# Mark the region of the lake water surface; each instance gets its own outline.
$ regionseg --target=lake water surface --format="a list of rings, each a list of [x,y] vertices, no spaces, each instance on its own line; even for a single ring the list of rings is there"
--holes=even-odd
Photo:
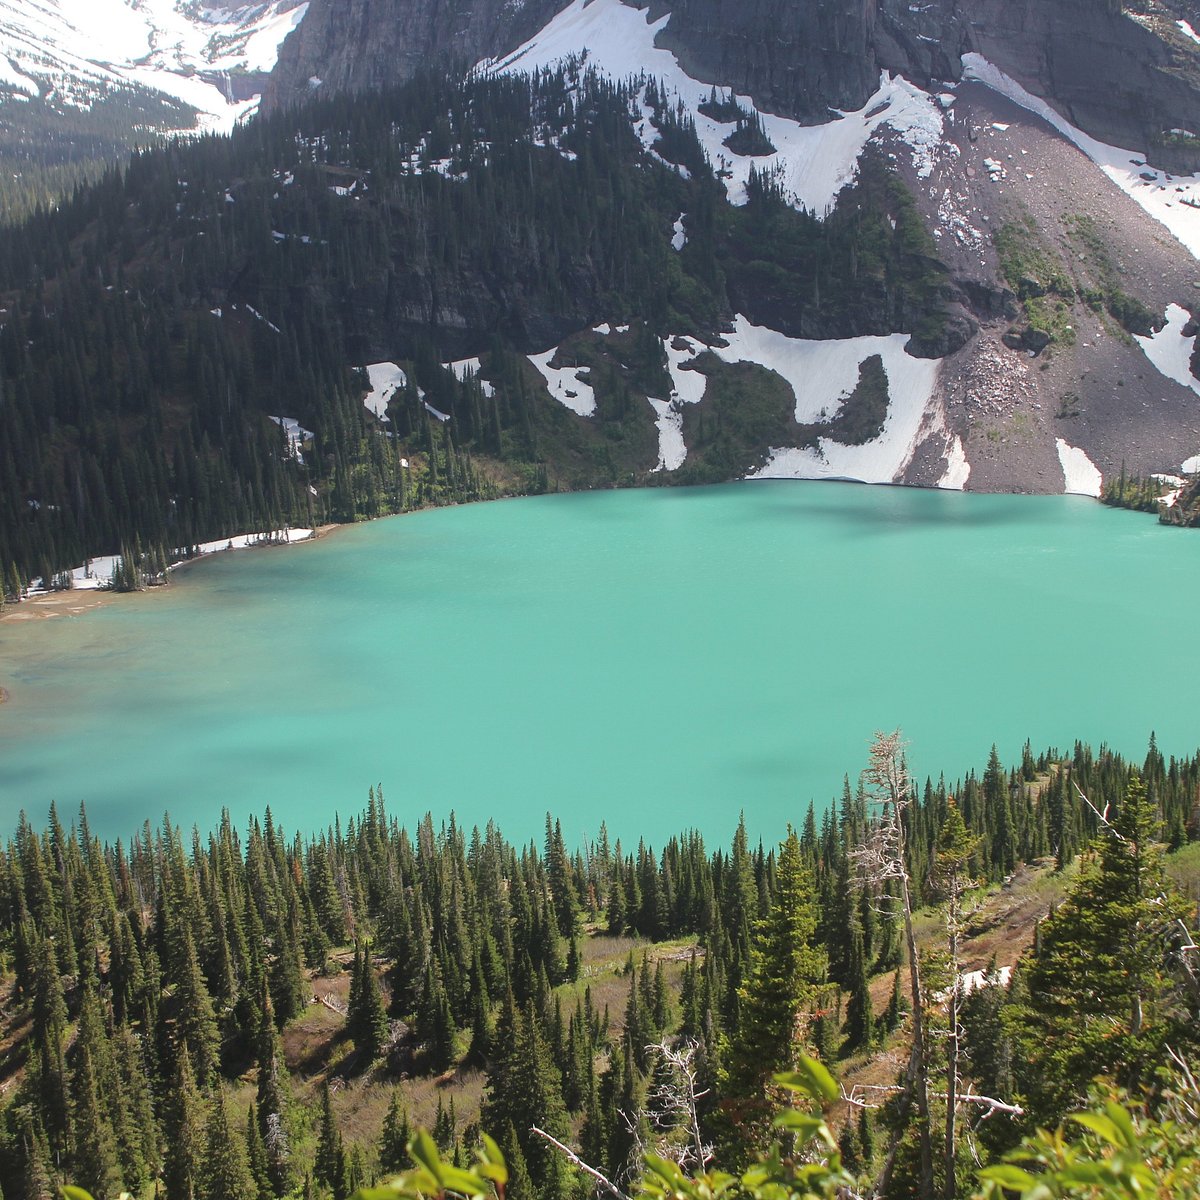
[[[120,838],[163,815],[206,832],[227,805],[239,825],[268,805],[286,828],[310,831],[362,810],[369,785],[382,783],[389,811],[411,825],[426,809],[471,825],[494,817],[511,837],[540,837],[546,810],[560,816],[571,844],[606,820],[611,835],[656,842],[688,826],[726,843],[743,808],[752,832],[774,840],[814,802],[823,807],[862,766],[873,730],[903,727],[917,777],[981,769],[993,741],[1010,762],[1025,742],[1069,748],[1076,738],[1141,756],[1153,728],[1165,753],[1192,754],[1200,743],[1200,684],[1195,639],[1200,537],[1080,498],[985,496],[848,485],[766,482],[699,489],[665,489],[552,496],[426,512],[345,529],[310,546],[218,556],[185,572],[167,592],[120,599],[80,617],[0,625],[0,680],[13,698],[0,708],[0,833],[9,834],[22,807],[40,829],[51,799],[67,821],[85,800],[94,832]]]

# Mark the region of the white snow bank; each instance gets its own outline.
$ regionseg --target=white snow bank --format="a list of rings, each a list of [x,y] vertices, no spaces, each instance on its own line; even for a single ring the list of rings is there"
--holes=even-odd
[[[947,464],[943,474],[937,484],[937,488],[963,491],[969,479],[971,468],[959,435],[954,435],[947,456]]]
[[[232,549],[252,548],[270,544],[291,543],[305,540],[313,536],[313,530],[306,528],[287,528],[279,531],[240,534],[199,544],[193,558]],[[70,571],[73,590],[95,590],[108,587],[111,582],[114,568],[122,560],[120,555],[93,557]],[[168,571],[189,559],[183,557],[182,549],[175,549]],[[48,588],[29,588],[29,594],[43,594]]]
[[[978,54],[963,54],[964,78],[981,82],[1042,118],[1082,151],[1122,190],[1154,218],[1166,226],[1194,257],[1200,258],[1200,208],[1191,208],[1191,202],[1200,203],[1200,175],[1169,176],[1147,164],[1143,153],[1119,148],[1101,142],[1075,127],[1043,100],[1032,95],[1021,85]]]
[[[913,359],[902,351],[909,335],[897,334],[880,337],[867,336],[847,339],[813,340],[794,338],[764,327],[751,324],[744,316],[737,314],[733,333],[723,335],[729,347],[713,347],[714,353],[727,363],[754,362],[774,371],[789,383],[795,396],[795,420],[802,423],[831,420],[857,384],[861,362],[872,354],[880,354],[888,371],[890,391],[894,391],[893,372],[899,379],[912,369],[923,375],[928,360]]]
[[[1064,476],[1064,493],[1069,494],[1076,494],[1097,497],[1101,495],[1102,475],[1084,450],[1070,446],[1063,438],[1056,438],[1056,445]]]
[[[314,432],[303,428],[295,418],[284,416],[270,416],[270,420],[281,426],[285,432],[289,454],[298,461],[303,463],[302,444],[313,438]]]
[[[1182,19],[1177,21],[1177,26],[1185,36],[1194,42],[1200,44],[1200,35],[1197,34],[1188,21]]]
[[[1191,315],[1178,304],[1170,304],[1165,311],[1166,323],[1159,332],[1148,337],[1134,335],[1135,339],[1147,357],[1159,372],[1200,395],[1200,381],[1191,373],[1190,362],[1195,343],[1195,337],[1183,337],[1182,332]],[[1200,454],[1181,463],[1181,470],[1186,474],[1200,472]]]
[[[791,385],[796,398],[795,415],[800,423],[831,420],[857,383],[860,364],[871,355],[880,354],[888,380],[889,406],[881,436],[861,446],[845,446],[823,436],[817,448],[771,447],[768,463],[749,478],[849,478],[867,482],[892,482],[902,473],[914,453],[940,368],[936,360],[913,358],[903,351],[909,336],[902,334],[819,341],[798,340],[751,324],[739,315],[728,348],[715,348],[715,353],[726,362],[753,361],[777,372]]]
[[[626,6],[618,0],[574,0],[532,38],[503,60],[485,60],[479,68],[503,73],[534,72],[586,51],[585,64],[620,82],[642,73],[664,84],[667,105],[682,103],[695,123],[696,132],[714,167],[722,169],[731,203],[744,205],[751,166],[775,173],[794,204],[822,215],[856,173],[858,158],[871,135],[887,124],[910,145],[919,175],[928,176],[943,132],[942,113],[932,97],[904,80],[882,73],[880,88],[861,109],[822,125],[808,126],[768,113],[759,112],[765,134],[776,148],[775,154],[751,157],[734,155],[723,143],[735,127],[735,122],[719,122],[699,112],[699,105],[709,99],[712,87],[687,76],[672,52],[654,45],[655,38],[671,18],[669,12],[652,22],[647,11]],[[655,135],[640,100],[633,118],[643,124],[643,142],[652,143]],[[737,103],[749,114],[757,111],[749,96],[736,96]]]
[[[682,431],[682,411],[675,403],[652,398],[647,399],[655,411],[659,440],[659,460],[653,471],[672,471],[681,467],[686,459],[686,448]]]
[[[274,69],[282,42],[302,21],[309,7],[307,2],[282,13],[275,4],[269,5],[239,48],[235,46],[232,52],[210,58],[212,66],[219,69],[234,69],[241,66],[250,71],[268,72]],[[220,24],[220,10],[205,10],[204,17],[216,24]],[[214,37],[213,44],[218,44],[218,39]]]
[[[707,347],[693,339],[685,337],[675,338],[668,337],[663,339],[663,345],[668,361],[668,368],[672,383],[672,400],[682,403],[698,403],[703,399],[707,384],[707,378],[701,371],[684,369],[686,364],[690,364]],[[680,348],[676,349],[673,343],[678,343]]]
[[[1166,325],[1155,334],[1148,336],[1133,335],[1135,339],[1147,357],[1160,373],[1182,385],[1200,393],[1200,381],[1193,376],[1190,369],[1190,360],[1196,338],[1182,336],[1182,330],[1191,317],[1187,311],[1177,304],[1171,303],[1165,311]]]
[[[883,356],[883,365],[888,377],[888,414],[879,437],[864,445],[846,446],[827,438],[818,439],[817,450],[772,445],[767,464],[749,475],[748,479],[855,479],[868,484],[891,484],[904,473],[925,431],[925,416],[937,381],[938,363],[935,359],[914,359],[904,353],[905,334],[895,334],[881,341],[895,341]],[[856,351],[863,357],[879,353],[877,348],[869,346]],[[845,342],[878,342],[882,339],[852,337]]]
[[[687,239],[684,223],[684,213],[680,213],[673,225],[672,242],[672,247],[677,251],[681,251],[686,243]]]
[[[490,398],[495,395],[495,388],[493,384],[480,377],[481,367],[480,357],[475,356],[442,364],[444,368],[451,370],[458,379],[465,381],[469,376],[473,375],[477,377],[482,393],[485,397]]]
[[[557,352],[557,347],[552,347],[545,352],[528,356],[529,360],[542,375],[553,398],[578,415],[589,416],[595,412],[596,405],[594,389],[581,377],[589,372],[590,368],[585,366],[551,367],[549,362]]]
[[[407,385],[407,373],[395,363],[385,361],[364,366],[370,381],[370,391],[364,399],[364,405],[378,417],[385,418],[387,405],[395,392]]]

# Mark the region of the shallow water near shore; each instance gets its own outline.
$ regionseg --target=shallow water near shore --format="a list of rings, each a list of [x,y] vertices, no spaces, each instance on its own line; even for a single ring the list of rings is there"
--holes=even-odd
[[[743,809],[752,833],[775,840],[815,802],[820,810],[862,766],[873,730],[903,727],[916,777],[980,770],[994,741],[1006,763],[1018,758],[1024,741],[1069,749],[1076,738],[1141,758],[1152,728],[1164,753],[1192,754],[1200,743],[1200,679],[1193,645],[1195,598],[1200,592],[1200,536],[1075,497],[981,496],[832,484],[769,482],[696,489],[661,489],[552,496],[418,513],[350,528],[308,546],[220,556],[189,569],[166,593],[121,598],[81,616],[0,625],[0,682],[12,696],[0,709],[0,833],[10,834],[23,807],[39,829],[52,799],[67,823],[85,800],[93,832],[123,839],[163,815],[207,833],[227,806],[238,826],[268,806],[286,829],[310,832],[363,810],[369,786],[382,783],[389,812],[411,825],[427,810],[470,826],[494,818],[512,838],[540,837],[547,809],[560,818],[572,845],[606,821],[611,836],[655,842],[691,826],[725,843]]]

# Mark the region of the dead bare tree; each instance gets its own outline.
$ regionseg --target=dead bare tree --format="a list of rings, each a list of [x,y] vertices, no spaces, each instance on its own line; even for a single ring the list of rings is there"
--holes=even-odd
[[[664,1037],[660,1042],[646,1048],[655,1053],[664,1071],[657,1073],[647,1098],[648,1106],[667,1117],[673,1128],[685,1127],[689,1139],[671,1155],[667,1146],[659,1148],[663,1157],[672,1157],[681,1168],[702,1171],[713,1156],[713,1147],[703,1139],[699,1118],[699,1102],[708,1091],[699,1087],[699,1070],[696,1063],[697,1042],[687,1039],[675,1043]]]
[[[896,901],[903,924],[907,952],[912,1012],[912,1048],[901,1099],[902,1118],[914,1100],[917,1107],[922,1196],[933,1196],[933,1163],[930,1122],[928,1070],[923,986],[913,925],[909,875],[906,860],[905,813],[911,802],[911,792],[905,759],[905,744],[899,730],[889,734],[876,731],[870,748],[867,767],[861,777],[867,801],[879,810],[879,816],[869,830],[864,842],[850,851],[850,859],[864,884],[882,889],[891,883],[898,893]],[[894,1166],[900,1136],[894,1135],[873,1194],[885,1195]]]

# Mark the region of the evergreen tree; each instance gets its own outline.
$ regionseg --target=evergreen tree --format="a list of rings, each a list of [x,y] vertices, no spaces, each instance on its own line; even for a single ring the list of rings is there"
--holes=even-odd
[[[850,993],[848,1002],[845,1028],[847,1047],[853,1049],[869,1046],[874,1036],[874,1020],[867,973],[865,948],[861,925],[856,917],[852,922],[848,971]]]
[[[314,1179],[336,1200],[344,1200],[346,1194],[346,1163],[342,1138],[333,1115],[331,1095],[327,1081],[322,1085],[321,1100],[321,1112],[316,1153],[313,1171]]]
[[[1118,811],[1096,840],[1067,899],[1041,925],[1040,948],[1028,964],[1028,996],[1009,1017],[1018,1051],[1015,1060],[1032,1121],[1050,1126],[1085,1098],[1088,1082],[1098,1074],[1109,1074],[1130,1088],[1146,1081],[1166,1058],[1166,1046],[1188,1046],[1195,1036],[1172,969],[1179,929],[1191,917],[1190,907],[1177,893],[1164,872],[1158,840],[1159,822],[1139,778],[1131,778]]]
[[[254,1109],[250,1107],[247,1111],[246,1132],[246,1149],[247,1163],[251,1177],[254,1183],[253,1200],[272,1200],[275,1194],[269,1172],[266,1151],[258,1126]]]
[[[205,1142],[205,1151],[196,1192],[197,1200],[243,1200],[256,1194],[256,1186],[247,1162],[245,1140],[231,1128],[223,1090],[218,1086],[214,1090],[208,1113]]]
[[[393,1088],[388,1110],[384,1120],[378,1150],[380,1173],[385,1176],[405,1170],[409,1165],[408,1145],[411,1137],[408,1115],[398,1088]]]
[[[276,1027],[270,993],[264,983],[256,1046],[258,1069],[257,1094],[254,1108],[256,1122],[266,1164],[266,1172],[275,1196],[283,1196],[292,1189],[295,1179],[293,1147],[294,1137],[290,1082]]]
[[[347,1021],[356,1049],[368,1065],[382,1052],[388,1038],[388,1020],[379,983],[371,962],[371,943],[366,941],[360,954],[356,945],[354,985],[351,992]]]
[[[756,1122],[766,1115],[765,1084],[771,1073],[791,1068],[803,1041],[799,1026],[801,1014],[825,975],[825,955],[812,945],[816,924],[813,884],[794,829],[780,847],[774,903],[767,917],[756,924],[746,983],[739,989],[740,1022],[727,1050],[725,1098],[736,1123]]]

